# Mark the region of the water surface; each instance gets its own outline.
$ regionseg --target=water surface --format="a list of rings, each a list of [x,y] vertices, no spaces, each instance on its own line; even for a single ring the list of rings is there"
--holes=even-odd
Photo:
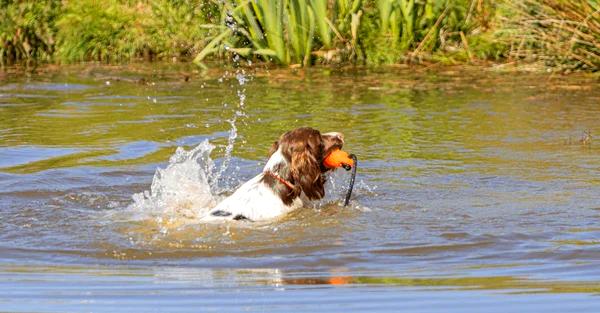
[[[226,73],[197,73],[185,67],[152,65],[122,68],[104,67],[75,67],[29,75],[7,75],[0,86],[0,312],[72,312],[225,311],[366,311],[489,311],[597,312],[600,308],[600,226],[600,160],[594,134],[600,133],[600,90],[597,81],[579,76],[562,77],[525,73],[499,73],[478,69],[423,69],[347,70],[313,69],[309,71],[231,69]],[[345,149],[359,155],[359,180],[349,209],[339,206],[348,174],[336,173],[325,200],[273,223],[206,225],[195,223],[198,177],[207,161],[214,162],[211,191],[216,200],[261,171],[270,144],[285,130],[308,125],[324,131],[342,131],[346,137]],[[131,197],[150,190],[156,169],[173,165],[177,146],[189,151],[208,142],[216,147],[203,160],[197,155],[167,179],[158,180],[166,202],[141,203]]]

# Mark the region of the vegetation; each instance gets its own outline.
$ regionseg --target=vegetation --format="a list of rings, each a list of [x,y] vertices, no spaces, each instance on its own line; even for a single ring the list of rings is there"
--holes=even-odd
[[[369,1],[363,0],[257,0],[253,1],[237,0],[234,4],[226,3],[219,8],[223,15],[219,25],[223,31],[215,35],[212,41],[196,58],[197,63],[211,54],[223,55],[227,53],[240,54],[245,57],[254,56],[281,64],[300,63],[307,65],[317,61],[326,62],[355,61],[360,60],[372,63],[393,63],[421,56],[425,53],[444,50],[452,45],[460,45],[465,38],[465,33],[469,34],[477,28],[475,19],[469,19],[467,15],[476,13],[469,10],[471,1],[440,1],[384,0]]]
[[[576,69],[581,68],[593,70],[600,68],[600,1],[596,0],[567,1],[555,0],[544,0],[540,1],[528,0],[519,0],[510,3],[509,9],[513,15],[512,18],[504,17],[503,24],[506,32],[504,36],[506,41],[510,43],[509,57],[519,59],[542,60],[549,66],[567,69]]]
[[[214,54],[222,55],[226,53],[233,53],[248,57],[256,56],[281,64],[300,63],[304,65],[312,64],[312,54],[319,55],[326,60],[330,60],[335,56],[345,52],[349,57],[356,56],[356,51],[361,11],[361,0],[338,0],[330,2],[323,0],[237,0],[233,3],[223,3],[218,10],[223,13],[219,24],[213,26],[222,29],[196,58],[195,62],[199,62],[209,55]]]
[[[68,62],[93,61],[115,62],[126,61],[136,58],[153,59],[158,58],[185,57],[195,54],[204,46],[208,30],[203,27],[213,14],[210,4],[203,1],[181,0],[164,0],[132,1],[110,0],[103,1],[89,0],[40,0],[36,1],[0,0],[0,61],[2,65],[20,61],[57,61]]]
[[[68,62],[89,60],[87,59],[114,61],[126,60],[141,56],[146,59],[187,56],[196,52],[203,46],[207,31],[202,27],[210,13],[210,8],[200,5],[196,1],[176,0],[158,0],[142,2],[131,2],[115,0],[99,1],[91,1],[68,1],[64,7],[64,12],[56,22],[59,31],[57,35],[58,47],[56,55],[59,59]]]
[[[565,70],[581,69],[595,71],[600,67],[600,0],[526,0],[504,1],[482,0],[167,0],[42,0],[36,1],[0,0],[0,61],[2,65],[17,62],[73,62],[88,61],[121,62],[139,58],[148,59],[192,58],[199,64],[208,59],[232,60],[241,58],[287,65],[307,66],[319,63],[354,63],[387,64],[424,61],[469,62],[488,59],[527,62],[541,62],[545,65]]]
[[[19,61],[51,61],[54,53],[56,29],[54,23],[57,17],[59,10],[59,1],[27,1],[21,2],[6,0],[0,0],[0,64],[4,64]]]

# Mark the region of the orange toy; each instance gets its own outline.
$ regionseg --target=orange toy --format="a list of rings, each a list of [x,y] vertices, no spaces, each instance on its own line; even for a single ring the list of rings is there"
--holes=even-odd
[[[324,160],[323,163],[326,167],[330,168],[334,168],[343,167],[348,169],[354,165],[354,161],[350,157],[347,152],[337,149],[329,154]]]

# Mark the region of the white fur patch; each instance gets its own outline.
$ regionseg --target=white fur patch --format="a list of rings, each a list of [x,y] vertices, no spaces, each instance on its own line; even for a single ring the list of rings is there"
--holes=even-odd
[[[271,171],[275,169],[276,168],[278,164],[282,164],[287,165],[287,162],[281,150],[281,147],[279,147],[276,152],[274,152],[266,164],[263,170],[263,171],[267,171],[267,170]]]
[[[214,208],[210,212],[203,220],[213,220],[232,219],[240,215],[251,220],[256,221],[273,219],[284,215],[294,210],[303,206],[303,201],[297,197],[291,205],[285,205],[278,195],[273,190],[273,189],[262,182],[263,174],[261,173],[245,183],[236,190],[232,195],[225,199]],[[287,164],[280,147],[270,158],[264,168],[264,171],[273,170],[280,164]],[[214,216],[210,214],[217,211],[224,211],[232,214],[225,216]]]

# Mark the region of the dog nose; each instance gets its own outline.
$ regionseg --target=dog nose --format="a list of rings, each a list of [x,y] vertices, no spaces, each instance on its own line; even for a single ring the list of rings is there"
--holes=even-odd
[[[330,132],[323,134],[325,135],[335,137],[342,141],[343,144],[344,142],[344,135],[342,133],[338,132]]]

